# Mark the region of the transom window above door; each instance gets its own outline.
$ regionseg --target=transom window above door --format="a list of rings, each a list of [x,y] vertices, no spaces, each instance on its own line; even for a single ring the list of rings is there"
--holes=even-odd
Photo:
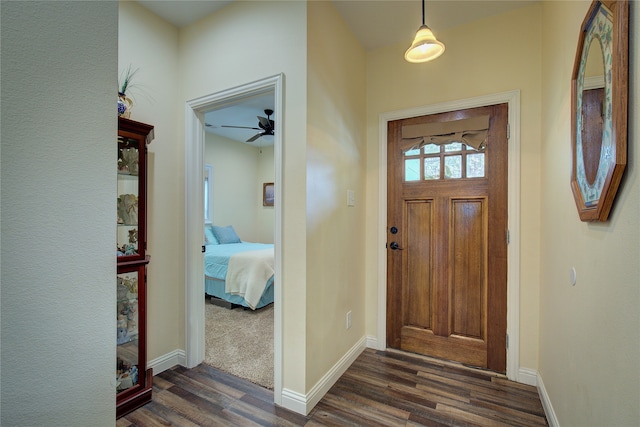
[[[423,147],[406,151],[404,157],[404,180],[408,182],[412,181],[477,178],[485,178],[485,148],[478,150],[461,142],[454,142],[445,145],[428,144]]]

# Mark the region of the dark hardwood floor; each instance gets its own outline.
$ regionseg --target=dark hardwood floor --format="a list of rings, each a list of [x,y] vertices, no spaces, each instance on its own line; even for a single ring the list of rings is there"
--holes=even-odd
[[[204,365],[189,370],[179,366],[154,377],[153,401],[117,421],[117,427],[139,426],[349,426],[545,426],[547,422],[536,388],[512,382],[495,373],[467,368],[461,365],[413,356],[405,353],[366,349],[307,417],[274,405],[271,391]]]

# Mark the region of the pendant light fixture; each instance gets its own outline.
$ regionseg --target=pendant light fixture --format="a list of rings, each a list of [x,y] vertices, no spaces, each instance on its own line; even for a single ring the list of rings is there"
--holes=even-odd
[[[406,61],[413,63],[420,63],[430,61],[439,57],[444,52],[445,48],[444,44],[437,40],[430,28],[425,23],[425,0],[422,0],[422,25],[417,32],[413,42],[404,55]]]

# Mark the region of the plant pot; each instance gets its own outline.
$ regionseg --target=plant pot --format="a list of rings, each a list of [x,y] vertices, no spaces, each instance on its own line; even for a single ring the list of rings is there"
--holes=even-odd
[[[133,101],[124,94],[119,92],[118,97],[118,116],[126,118],[130,118],[131,112],[133,105]]]

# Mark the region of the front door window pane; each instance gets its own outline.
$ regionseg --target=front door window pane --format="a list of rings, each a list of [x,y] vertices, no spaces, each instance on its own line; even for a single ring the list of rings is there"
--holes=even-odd
[[[444,146],[445,152],[449,152],[460,151],[462,150],[462,145],[464,144],[460,143],[456,142],[457,143],[453,143],[447,144]]]
[[[480,153],[472,154],[471,153],[466,155],[466,174],[467,178],[475,178],[484,177],[485,175],[484,153]]]
[[[405,181],[415,181],[420,180],[420,158],[416,159],[405,159]]]
[[[424,180],[435,180],[440,179],[440,157],[433,157],[429,158],[424,158]]]
[[[427,144],[429,145],[425,145],[423,149],[425,154],[436,154],[440,152],[440,146],[435,144]]]
[[[462,155],[455,155],[453,156],[445,156],[445,178],[462,178]]]

